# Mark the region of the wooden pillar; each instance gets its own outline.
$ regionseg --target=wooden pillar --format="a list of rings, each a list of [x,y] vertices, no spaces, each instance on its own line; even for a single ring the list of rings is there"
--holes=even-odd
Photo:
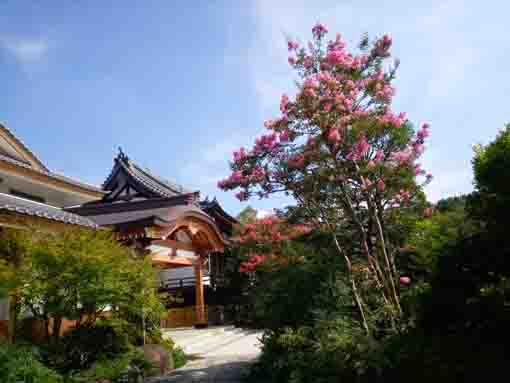
[[[207,323],[205,313],[204,287],[203,282],[203,271],[204,255],[200,254],[195,263],[195,302],[196,318],[195,327],[200,328],[207,327]]]

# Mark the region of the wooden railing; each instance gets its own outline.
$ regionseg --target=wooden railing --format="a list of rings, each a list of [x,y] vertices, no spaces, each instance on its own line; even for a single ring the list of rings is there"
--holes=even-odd
[[[195,285],[195,278],[193,277],[188,277],[184,278],[177,278],[169,279],[161,283],[161,288],[167,290],[174,290],[179,288],[196,286]],[[210,283],[210,276],[208,275],[204,275],[203,280],[204,284],[207,285]]]

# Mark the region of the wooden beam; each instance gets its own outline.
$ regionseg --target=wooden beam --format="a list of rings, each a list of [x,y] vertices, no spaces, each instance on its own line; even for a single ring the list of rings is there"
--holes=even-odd
[[[200,328],[207,327],[205,312],[204,288],[203,281],[203,257],[199,256],[195,263],[195,269],[194,267],[195,275],[195,298],[196,320],[195,327]]]
[[[151,259],[153,263],[161,267],[166,268],[173,268],[186,267],[193,266],[193,260],[188,258],[182,257],[173,257],[166,254],[157,253],[151,255]]]
[[[196,252],[197,250],[192,244],[188,243],[181,242],[174,240],[168,239],[164,239],[166,240],[154,240],[150,243],[158,246],[167,247],[173,249],[185,250],[187,251]]]

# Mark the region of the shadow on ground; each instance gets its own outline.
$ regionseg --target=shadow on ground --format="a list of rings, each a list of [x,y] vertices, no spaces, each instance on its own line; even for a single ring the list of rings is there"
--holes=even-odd
[[[249,361],[229,361],[231,362],[220,363],[216,363],[209,366],[202,366],[194,368],[193,366],[187,366],[181,369],[176,370],[169,375],[164,377],[160,377],[146,380],[146,383],[169,383],[173,382],[180,383],[196,382],[213,383],[239,383],[244,382],[249,371],[250,365],[253,363]]]

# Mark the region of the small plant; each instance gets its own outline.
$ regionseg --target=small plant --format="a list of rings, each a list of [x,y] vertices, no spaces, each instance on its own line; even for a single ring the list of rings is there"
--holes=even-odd
[[[27,346],[0,345],[0,382],[5,383],[16,383],[20,382],[29,383],[63,383],[62,377],[42,364],[38,359],[33,349]]]
[[[173,352],[172,350],[172,355],[174,362],[174,366],[175,368],[179,368],[185,365],[187,361],[187,357],[183,350],[179,347],[174,347]]]

